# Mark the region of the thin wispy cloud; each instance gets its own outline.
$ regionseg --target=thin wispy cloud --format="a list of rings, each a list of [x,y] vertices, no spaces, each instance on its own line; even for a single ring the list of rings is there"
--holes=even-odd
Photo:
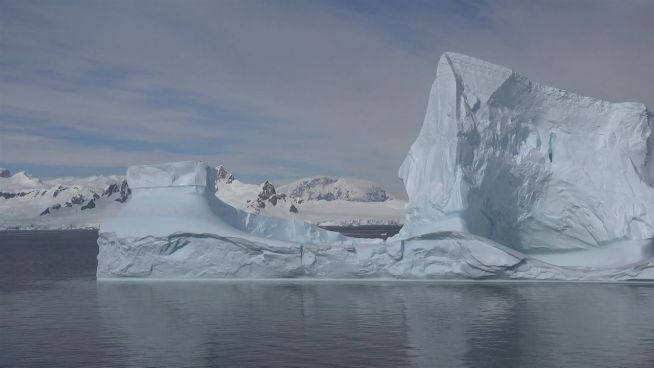
[[[374,1],[56,1],[0,1],[0,166],[34,168],[36,174],[65,175],[77,166],[100,172],[113,172],[131,164],[189,159],[225,164],[243,178],[286,180],[304,175],[323,174],[362,177],[378,181],[399,193],[403,189],[395,172],[420,128],[438,55],[451,49],[510,66],[544,83],[611,100],[631,100],[654,105],[654,72],[654,25],[647,16],[654,11],[654,5],[647,1],[587,1],[563,2],[482,1],[404,2]]]

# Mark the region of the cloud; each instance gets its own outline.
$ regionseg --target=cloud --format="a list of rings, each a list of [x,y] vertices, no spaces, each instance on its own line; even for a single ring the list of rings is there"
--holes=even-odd
[[[3,26],[0,41],[0,163],[25,163],[65,167],[78,166],[113,167],[145,162],[192,159],[224,164],[242,176],[286,180],[300,176],[324,173],[373,179],[400,193],[402,187],[395,172],[420,128],[438,56],[446,50],[459,51],[506,65],[544,83],[611,100],[633,100],[653,104],[654,25],[645,17],[653,10],[652,3],[635,1],[516,2],[508,1],[395,2],[375,1],[320,2],[292,1],[181,1],[138,1],[73,1],[41,2],[5,1],[0,3],[0,22]]]

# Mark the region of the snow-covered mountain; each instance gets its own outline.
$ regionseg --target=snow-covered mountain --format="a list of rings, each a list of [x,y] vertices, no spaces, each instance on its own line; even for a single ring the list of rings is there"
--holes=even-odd
[[[219,198],[234,207],[251,212],[279,218],[295,218],[307,222],[320,225],[341,226],[402,224],[405,201],[392,198],[385,190],[378,185],[369,181],[359,179],[320,177],[306,178],[278,187],[267,181],[261,185],[243,183],[221,167],[218,168],[218,179],[216,185],[216,193]]]
[[[48,186],[39,179],[35,178],[23,171],[17,173],[12,176],[9,170],[3,169],[2,174],[3,181],[1,182],[0,189],[3,193],[19,192],[27,190],[40,189],[44,189]]]
[[[241,182],[222,166],[218,166],[215,187],[217,196],[230,205],[248,212],[286,219],[293,218],[320,225],[402,224],[404,201],[392,199],[380,186],[364,180],[333,178],[308,178],[276,188],[271,182],[267,181],[260,185]],[[53,179],[37,179],[22,171],[13,175],[9,171],[0,168],[0,229],[48,229],[71,228],[95,228],[106,217],[116,212],[129,197],[131,193],[124,176],[99,176],[84,178],[69,177]]]
[[[372,182],[360,179],[325,177],[307,177],[280,187],[280,191],[286,193],[291,197],[300,200],[323,200],[327,201],[340,200],[359,202],[384,202],[393,198],[380,186]]]
[[[45,180],[36,178],[22,171],[11,176],[7,170],[7,175],[0,177],[0,229],[14,229],[93,228],[107,216],[115,212],[129,197],[131,192],[124,177],[118,176],[99,176],[83,178],[69,177]]]

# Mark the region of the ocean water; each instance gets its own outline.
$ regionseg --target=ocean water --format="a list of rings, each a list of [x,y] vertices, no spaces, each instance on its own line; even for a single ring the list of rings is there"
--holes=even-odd
[[[94,232],[0,233],[0,367],[649,367],[654,367],[654,286],[650,284],[630,284],[419,282],[99,282],[94,279],[97,249]]]

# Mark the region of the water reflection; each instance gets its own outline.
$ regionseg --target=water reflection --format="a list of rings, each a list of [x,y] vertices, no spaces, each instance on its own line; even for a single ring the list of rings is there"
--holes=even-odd
[[[654,286],[650,284],[446,283],[349,283],[185,282],[97,283],[94,279],[97,251],[94,235],[83,232],[65,232],[22,237],[10,234],[0,238],[0,367],[200,367],[213,366],[236,367],[401,367],[654,367]]]
[[[607,366],[653,367],[654,363],[654,290],[651,286],[572,284],[457,284],[391,283],[385,284],[279,283],[243,282],[237,283],[208,282],[200,283],[100,283],[97,288],[99,313],[104,326],[123,338],[126,346],[124,361],[129,366],[141,366],[158,362],[164,365],[217,366],[387,366],[450,367],[463,366],[515,367],[535,366]]]

